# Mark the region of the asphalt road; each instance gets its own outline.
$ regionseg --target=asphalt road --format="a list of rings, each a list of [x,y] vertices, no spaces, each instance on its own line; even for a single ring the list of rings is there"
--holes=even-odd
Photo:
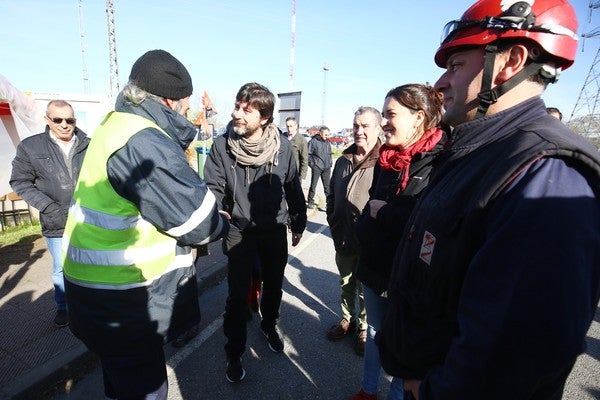
[[[169,399],[257,399],[273,400],[278,399],[349,399],[358,391],[362,372],[362,358],[354,354],[351,337],[338,342],[330,342],[325,337],[326,329],[339,320],[339,279],[333,258],[333,247],[323,212],[315,212],[310,218],[308,229],[298,246],[290,249],[289,264],[286,270],[281,311],[280,330],[285,341],[285,351],[281,354],[272,353],[259,329],[259,319],[256,315],[248,325],[247,350],[242,359],[247,375],[243,382],[234,385],[225,380],[224,337],[222,331],[222,316],[226,294],[226,281],[222,282],[203,293],[199,299],[203,315],[200,334],[180,350],[167,346],[169,385]],[[600,312],[597,313],[588,336],[588,353],[581,356],[569,380],[564,399],[600,399]],[[76,399],[103,399],[101,372],[96,368],[83,379],[72,386],[69,393],[56,393],[48,398],[53,400]],[[381,399],[385,398],[387,385],[383,376]]]

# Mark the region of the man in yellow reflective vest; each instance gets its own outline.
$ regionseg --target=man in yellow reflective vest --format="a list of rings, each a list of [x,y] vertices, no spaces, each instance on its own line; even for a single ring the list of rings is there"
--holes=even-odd
[[[65,231],[63,252],[67,305],[73,333],[100,357],[104,375],[104,389],[107,399],[143,398],[166,399],[168,386],[163,345],[199,322],[200,316],[197,300],[197,290],[191,245],[207,243],[225,236],[229,227],[227,220],[219,211],[214,196],[187,162],[184,151],[196,136],[196,129],[185,117],[189,108],[189,98],[193,90],[191,78],[187,70],[175,57],[163,50],[153,50],[142,55],[133,65],[128,84],[118,96],[115,108],[95,131],[74,194]]]

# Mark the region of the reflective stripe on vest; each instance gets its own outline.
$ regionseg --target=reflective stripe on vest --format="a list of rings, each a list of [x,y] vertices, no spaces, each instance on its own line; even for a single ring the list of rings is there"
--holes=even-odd
[[[142,218],[135,204],[125,199],[115,192],[108,179],[106,164],[109,157],[124,146],[133,135],[142,130],[150,127],[158,130],[168,137],[166,133],[150,120],[130,113],[112,112],[95,131],[84,160],[78,182],[75,190],[63,239],[64,246],[63,253],[65,278],[79,285],[90,287],[114,289],[124,289],[149,285],[164,273],[175,268],[190,266],[193,262],[191,254],[176,256],[177,243],[175,239],[158,231],[154,226]]]

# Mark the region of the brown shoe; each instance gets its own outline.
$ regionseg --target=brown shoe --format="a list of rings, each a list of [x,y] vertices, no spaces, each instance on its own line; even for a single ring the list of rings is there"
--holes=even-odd
[[[327,338],[333,341],[340,340],[350,332],[353,332],[356,328],[356,323],[353,321],[349,323],[346,319],[342,319],[338,324],[334,325],[328,330],[327,334]]]
[[[356,335],[354,347],[356,354],[360,356],[364,356],[365,350],[365,346],[366,342],[367,334],[366,330],[359,330]]]

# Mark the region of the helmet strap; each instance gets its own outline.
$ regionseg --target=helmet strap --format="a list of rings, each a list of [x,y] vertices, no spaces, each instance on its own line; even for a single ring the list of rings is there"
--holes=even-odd
[[[480,93],[478,94],[479,102],[476,117],[474,118],[482,118],[487,112],[489,106],[497,102],[498,97],[496,91],[491,89],[495,59],[498,52],[498,47],[494,44],[488,44],[485,48],[485,59]]]
[[[494,66],[496,56],[498,49],[497,45],[489,44],[485,46],[485,58],[481,89],[478,95],[479,103],[475,119],[485,116],[490,106],[498,101],[498,98],[530,77],[539,73],[544,65],[543,63],[533,62],[527,65],[524,69],[508,80],[491,90]]]

